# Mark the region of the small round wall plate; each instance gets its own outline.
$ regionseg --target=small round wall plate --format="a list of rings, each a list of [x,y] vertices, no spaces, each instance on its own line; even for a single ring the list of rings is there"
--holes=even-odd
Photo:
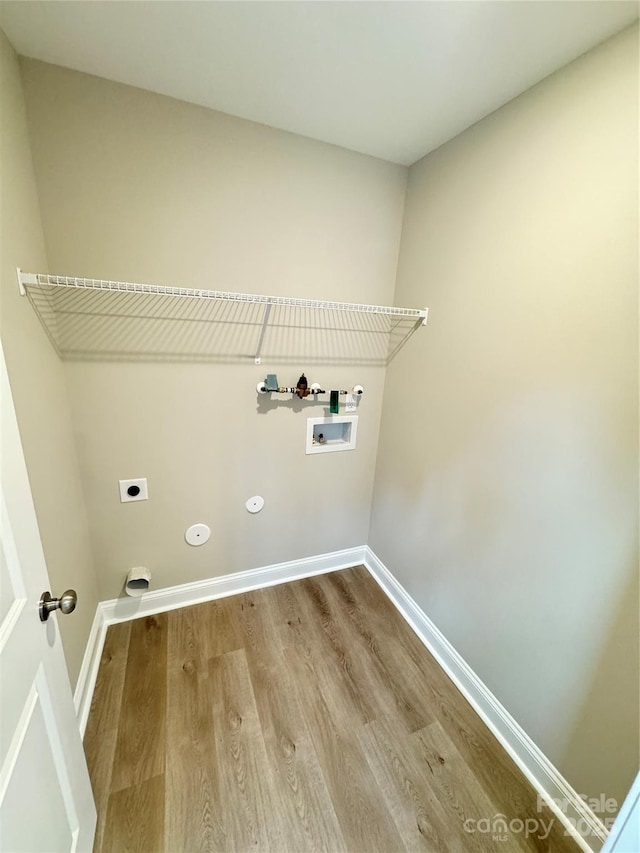
[[[245,506],[248,511],[253,514],[260,512],[264,506],[264,498],[260,496],[253,496],[247,500]]]
[[[211,533],[210,528],[205,524],[201,523],[197,523],[188,528],[185,533],[185,539],[187,543],[193,546],[199,546],[204,544],[209,540]]]

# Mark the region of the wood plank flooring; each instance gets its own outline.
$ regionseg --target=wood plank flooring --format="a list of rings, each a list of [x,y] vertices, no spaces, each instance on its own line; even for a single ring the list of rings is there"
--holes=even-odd
[[[210,851],[390,853],[394,851],[540,851],[574,853],[579,849],[556,820],[549,832],[550,812],[537,813],[535,792],[362,566],[112,626],[108,631],[84,741],[98,811],[95,853],[204,853]],[[483,830],[499,814],[516,828],[499,836]],[[540,821],[527,835],[518,821]]]

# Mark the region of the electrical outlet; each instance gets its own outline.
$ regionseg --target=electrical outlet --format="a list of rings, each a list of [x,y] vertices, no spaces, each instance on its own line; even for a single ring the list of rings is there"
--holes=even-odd
[[[119,480],[120,499],[122,503],[129,502],[147,500],[148,498],[147,478],[139,478],[137,479]]]

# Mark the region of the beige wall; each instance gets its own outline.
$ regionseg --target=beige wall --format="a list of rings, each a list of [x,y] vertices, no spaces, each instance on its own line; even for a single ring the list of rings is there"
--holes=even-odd
[[[405,168],[160,96],[33,61],[24,61],[22,67],[50,272],[172,285],[374,303],[392,303],[407,172]],[[367,366],[310,366],[303,361],[257,367],[249,357],[241,363],[194,363],[69,362],[65,364],[102,598],[119,596],[127,569],[142,564],[152,570],[156,588],[364,544],[368,533],[384,369]],[[295,384],[302,369],[328,389],[362,384],[367,389],[359,407],[358,448],[353,452],[306,457],[304,450],[306,416],[324,416],[328,405],[257,400],[255,385],[268,372],[277,372],[282,384]],[[148,477],[150,501],[121,505],[117,493],[118,478]],[[195,521],[212,526],[211,541],[197,550],[184,543],[184,529]],[[265,497],[265,509],[258,515],[247,514],[244,502],[255,493]]]
[[[20,296],[16,276],[16,267],[46,269],[47,263],[26,121],[24,101],[17,56],[0,30],[1,163],[0,168],[0,260],[1,334],[39,526],[53,592],[57,595],[70,586],[78,590],[78,609],[70,616],[58,620],[72,685],[76,681],[98,598],[80,477],[73,439],[63,368],[26,299]]]
[[[423,159],[410,170],[396,294],[397,304],[428,304],[431,310],[427,335],[416,336],[387,371],[370,538],[371,546],[523,727],[580,792],[624,797],[638,765],[638,32],[631,29],[578,60]]]

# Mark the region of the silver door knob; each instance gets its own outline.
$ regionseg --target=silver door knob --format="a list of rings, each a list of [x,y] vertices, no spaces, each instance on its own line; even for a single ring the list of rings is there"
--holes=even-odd
[[[77,603],[77,594],[75,590],[71,589],[65,591],[60,598],[53,598],[49,591],[44,592],[41,597],[39,604],[39,617],[42,622],[46,622],[51,612],[59,609],[64,614],[68,614],[74,611]]]

